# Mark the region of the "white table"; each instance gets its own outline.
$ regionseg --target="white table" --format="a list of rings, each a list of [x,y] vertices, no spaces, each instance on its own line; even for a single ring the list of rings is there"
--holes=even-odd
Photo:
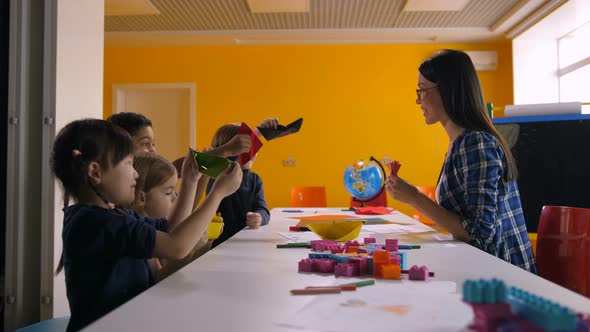
[[[257,230],[246,229],[175,274],[120,307],[88,327],[88,331],[294,331],[276,324],[278,317],[287,317],[310,301],[310,296],[291,296],[289,290],[312,285],[323,285],[335,278],[309,274],[297,274],[297,261],[306,257],[308,249],[276,249],[276,244],[288,242],[277,232],[285,232],[298,221],[288,218],[302,214],[284,213],[281,208],[271,210],[271,223]],[[579,311],[590,312],[590,299],[584,297],[514,266],[464,243],[455,241],[447,242],[422,240],[422,249],[409,251],[409,265],[425,265],[436,274],[435,280],[455,281],[459,290],[465,278],[500,278],[510,286],[516,286],[545,297]],[[307,215],[316,211],[320,214],[352,214],[338,209],[304,209]],[[399,212],[385,216],[376,216],[398,221],[416,222]],[[387,283],[377,283],[372,287],[387,287]],[[383,326],[374,329],[383,331]]]

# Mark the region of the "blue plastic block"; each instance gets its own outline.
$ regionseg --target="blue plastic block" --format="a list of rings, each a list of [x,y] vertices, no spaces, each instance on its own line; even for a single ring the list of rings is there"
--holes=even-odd
[[[406,252],[395,252],[396,255],[400,256],[400,267],[402,270],[406,270],[408,269],[407,254]]]
[[[470,303],[491,304],[502,303],[506,303],[506,287],[505,283],[497,279],[487,280],[479,279],[481,280],[466,280],[463,285],[463,300]]]
[[[511,287],[507,302],[511,303],[512,312],[521,317],[548,331],[575,331],[578,324],[576,316],[574,312],[567,308],[543,298],[527,292],[519,288]]]
[[[334,256],[330,259],[334,259],[337,263],[346,263],[348,262],[348,258],[352,256],[340,255],[332,255]]]
[[[309,254],[309,258],[318,259],[335,259],[334,257],[335,255],[328,251],[324,252],[310,252]]]

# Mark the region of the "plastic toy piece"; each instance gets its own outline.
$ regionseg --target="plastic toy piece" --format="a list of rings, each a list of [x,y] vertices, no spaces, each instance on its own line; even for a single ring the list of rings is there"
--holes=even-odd
[[[208,176],[212,178],[216,178],[223,172],[231,165],[231,161],[227,158],[223,158],[200,152],[190,149],[190,150],[197,165],[199,172]]]
[[[570,331],[575,330],[577,326],[577,322],[575,313],[568,309],[560,305],[517,288],[511,287],[508,301],[511,305],[513,313],[523,318],[548,331]]]
[[[429,279],[429,272],[427,266],[423,266],[419,267],[415,265],[410,268],[408,272],[409,278],[409,280],[426,281],[430,280]]]
[[[385,246],[387,251],[393,251],[397,252],[398,250],[398,240],[396,239],[386,239],[385,242]]]
[[[399,266],[400,265],[386,264],[381,266],[381,270],[383,279],[394,280],[399,280],[401,277],[401,270]]]
[[[431,271],[428,272],[429,277],[434,277],[435,275],[435,273]],[[409,274],[409,270],[403,270],[402,268],[401,273],[404,274]]]
[[[336,261],[329,259],[319,259],[315,261],[315,264],[317,272],[322,273],[334,273],[336,262]]]
[[[366,245],[372,243],[376,243],[376,238],[364,238],[364,244]]]
[[[356,285],[341,285],[339,286],[311,286],[305,287],[305,289],[309,289],[326,288],[338,288],[342,291],[356,291],[357,287]]]
[[[343,276],[348,277],[359,276],[359,272],[358,267],[352,264],[344,263],[338,263],[340,264],[336,264],[334,272],[336,277]]]
[[[298,262],[298,272],[314,272],[314,267],[313,269],[314,262],[313,260],[308,258],[309,259],[304,259]]]
[[[419,249],[422,247],[419,245],[399,245],[398,248],[400,250],[406,250],[415,249]]]
[[[298,232],[312,231],[309,228],[305,227],[294,226],[290,226],[289,229],[289,231]]]
[[[357,266],[359,270],[359,275],[362,276],[367,275],[369,270],[368,267],[368,259],[365,257],[352,257],[348,259],[348,263]]]
[[[337,241],[333,240],[312,240],[311,243],[312,250],[317,251],[324,251],[328,245],[337,245],[338,243]]]

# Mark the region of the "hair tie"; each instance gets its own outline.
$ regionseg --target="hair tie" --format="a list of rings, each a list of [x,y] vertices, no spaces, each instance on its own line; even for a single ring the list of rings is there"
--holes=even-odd
[[[72,155],[74,158],[78,157],[82,155],[82,152],[76,149],[72,150]]]

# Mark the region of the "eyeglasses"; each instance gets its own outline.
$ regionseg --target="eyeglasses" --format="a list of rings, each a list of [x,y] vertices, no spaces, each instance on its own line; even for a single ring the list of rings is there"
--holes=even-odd
[[[427,91],[439,87],[436,85],[431,87],[426,88],[416,89],[417,97],[416,103],[420,104],[422,99],[421,96],[424,91]]]

